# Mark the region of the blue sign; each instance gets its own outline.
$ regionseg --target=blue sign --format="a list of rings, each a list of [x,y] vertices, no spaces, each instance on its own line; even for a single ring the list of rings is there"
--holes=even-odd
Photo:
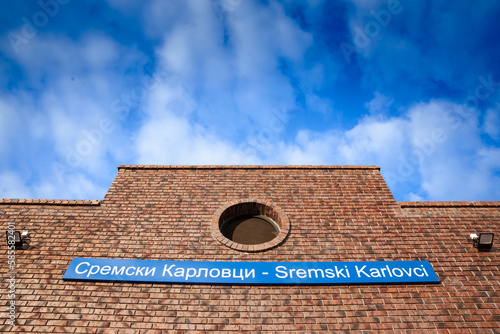
[[[179,261],[143,260],[120,259],[74,258],[70,264],[64,275],[63,280],[98,281],[113,281],[155,283],[221,284],[268,285],[322,285],[341,284],[345,285],[356,284],[399,284],[422,283],[440,283],[429,261],[346,262],[225,262]]]

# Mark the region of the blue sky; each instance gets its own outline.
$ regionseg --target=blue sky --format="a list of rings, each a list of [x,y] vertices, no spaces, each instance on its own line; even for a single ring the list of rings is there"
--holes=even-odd
[[[5,1],[0,16],[0,175],[0,198],[102,199],[121,164],[257,164],[378,165],[396,200],[500,200],[500,1],[393,1],[359,0],[351,1],[293,0],[271,1],[229,0],[120,0],[96,1],[43,0],[38,1]]]

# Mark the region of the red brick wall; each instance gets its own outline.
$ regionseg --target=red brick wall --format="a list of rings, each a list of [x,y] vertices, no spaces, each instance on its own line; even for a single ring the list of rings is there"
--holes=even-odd
[[[16,251],[17,270],[16,286],[18,325],[12,328],[7,321],[7,245],[1,246],[0,330],[24,332],[77,332],[123,333],[179,331],[256,332],[319,332],[387,330],[453,333],[498,333],[500,326],[500,268],[498,239],[491,252],[479,253],[468,240],[469,233],[497,232],[500,222],[500,202],[480,202],[396,203],[377,167],[298,167],[122,166],[103,201],[80,201],[0,200],[0,221],[5,231],[10,220],[33,235],[30,249]],[[73,257],[216,261],[362,261],[429,260],[442,283],[423,285],[312,286],[243,286],[144,284],[61,281],[63,274]],[[211,235],[211,221],[215,213],[230,202],[244,198],[254,198],[277,205],[290,219],[290,231],[286,240],[273,249],[255,253],[240,252],[226,247]]]

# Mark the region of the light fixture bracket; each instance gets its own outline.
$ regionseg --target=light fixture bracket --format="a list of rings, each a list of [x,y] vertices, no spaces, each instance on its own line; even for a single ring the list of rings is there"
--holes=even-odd
[[[30,235],[28,231],[23,231],[22,233],[19,231],[9,230],[7,231],[6,232],[6,237],[7,245],[10,247],[14,246],[14,249],[22,249],[24,245],[28,245],[29,246],[30,239]]]
[[[480,233],[478,237],[476,234],[471,234],[471,239],[472,239],[474,243],[474,247],[478,249],[478,251],[488,251],[492,249],[494,237],[494,233]],[[472,236],[474,235],[475,237]]]

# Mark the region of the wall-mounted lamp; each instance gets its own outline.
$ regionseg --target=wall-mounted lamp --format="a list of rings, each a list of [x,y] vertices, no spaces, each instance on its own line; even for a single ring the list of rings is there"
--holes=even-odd
[[[476,234],[470,234],[470,237],[474,243],[474,247],[475,247],[480,251],[486,251],[491,249],[493,244],[494,234],[495,233],[480,233],[479,236]]]
[[[18,231],[9,230],[7,231],[6,232],[6,238],[8,246],[13,246],[17,249],[18,249],[22,248],[24,244],[28,245],[29,247],[30,236],[29,232],[26,231],[21,233],[22,232]]]

